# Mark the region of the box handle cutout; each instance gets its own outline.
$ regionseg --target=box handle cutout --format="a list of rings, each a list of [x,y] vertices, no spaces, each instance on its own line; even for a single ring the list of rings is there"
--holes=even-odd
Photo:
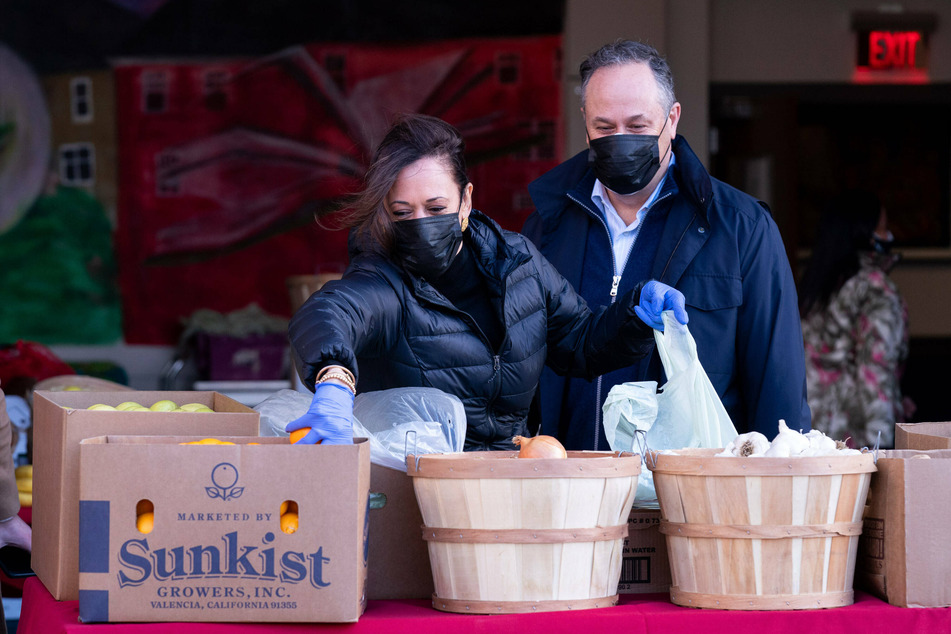
[[[147,534],[151,533],[154,527],[154,505],[149,499],[142,499],[137,502],[136,507],[136,526],[140,533]]]
[[[385,507],[387,502],[387,498],[385,494],[376,492],[369,492],[369,510],[381,509]]]
[[[297,502],[292,500],[286,500],[281,503],[279,516],[280,518],[280,527],[283,532],[287,534],[292,534],[298,530],[299,526],[299,508]]]

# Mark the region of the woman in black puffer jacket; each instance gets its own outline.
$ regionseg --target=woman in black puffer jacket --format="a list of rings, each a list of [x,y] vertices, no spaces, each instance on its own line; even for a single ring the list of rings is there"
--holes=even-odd
[[[287,425],[287,431],[312,428],[302,442],[352,442],[352,401],[357,388],[363,391],[403,387],[435,387],[458,397],[466,407],[467,425],[466,450],[511,449],[513,435],[526,435],[530,407],[545,363],[559,373],[590,378],[636,361],[654,345],[651,326],[659,323],[661,310],[670,309],[686,324],[683,296],[677,290],[653,281],[641,285],[595,315],[567,282],[523,236],[503,229],[471,205],[473,187],[466,175],[461,135],[447,122],[416,114],[399,120],[380,143],[366,177],[366,187],[350,208],[345,223],[354,229],[352,263],[341,280],[328,283],[305,303],[290,321],[289,336],[303,384],[316,387],[309,413]]]

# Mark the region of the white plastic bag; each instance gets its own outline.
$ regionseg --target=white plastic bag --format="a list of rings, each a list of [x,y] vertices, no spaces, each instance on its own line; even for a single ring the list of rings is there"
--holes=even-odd
[[[458,398],[435,388],[395,388],[388,390],[360,393],[355,397],[353,415],[353,433],[355,437],[367,437],[370,443],[371,463],[406,472],[404,453],[406,449],[417,454],[459,452],[463,450],[466,433],[466,420],[464,407]],[[306,412],[312,400],[312,394],[286,389],[275,393],[253,408],[260,413],[260,436],[288,436],[285,426]]]
[[[696,344],[686,325],[680,324],[673,316],[672,311],[665,311],[662,316],[665,328],[664,332],[654,331],[656,345],[668,380],[661,390],[658,416],[654,426],[647,436],[647,445],[653,449],[677,449],[690,447],[723,448],[738,435],[736,429],[699,361]]]
[[[656,393],[656,382],[651,381],[623,383],[612,388],[603,406],[605,434],[613,451],[639,451],[634,438],[638,430],[645,433],[647,449],[654,450],[693,448],[721,448],[730,443],[738,434],[735,428],[699,361],[696,344],[686,325],[679,324],[671,311],[665,311],[662,316],[665,331],[654,331],[656,345],[668,380]],[[640,501],[656,499],[650,470],[642,467],[635,500]]]
[[[655,381],[621,383],[613,387],[609,392],[602,408],[603,414],[603,426],[609,446],[615,451],[636,451],[638,447],[634,437],[637,430],[648,431],[654,423],[658,414],[657,385]]]

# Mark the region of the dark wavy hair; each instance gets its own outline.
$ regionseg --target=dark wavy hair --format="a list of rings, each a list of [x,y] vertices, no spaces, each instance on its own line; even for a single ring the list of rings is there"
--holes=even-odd
[[[801,316],[805,317],[812,311],[824,308],[833,294],[840,289],[845,282],[858,272],[860,265],[859,256],[861,252],[870,250],[873,236],[881,215],[881,204],[879,198],[871,192],[862,190],[851,190],[838,195],[820,219],[814,249],[800,284],[799,307]]]
[[[352,238],[360,249],[390,254],[393,238],[393,220],[384,207],[385,197],[396,181],[401,170],[422,158],[436,158],[444,162],[449,169],[462,195],[469,180],[466,167],[464,139],[456,128],[442,120],[431,116],[419,114],[404,114],[397,119],[377,147],[365,176],[362,191],[348,198],[339,210],[338,220],[342,226],[353,229]]]

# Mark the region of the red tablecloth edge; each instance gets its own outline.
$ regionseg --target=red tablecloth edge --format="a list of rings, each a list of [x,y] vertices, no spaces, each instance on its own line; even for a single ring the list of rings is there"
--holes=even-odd
[[[824,610],[777,611],[734,611],[685,608],[672,604],[666,594],[622,595],[618,606],[591,610],[514,615],[470,615],[445,613],[435,610],[428,600],[370,601],[364,616],[355,624],[175,623],[79,624],[77,601],[56,602],[38,579],[28,578],[25,585],[18,634],[53,634],[72,632],[103,634],[126,632],[137,634],[154,634],[171,631],[184,634],[227,634],[237,632],[285,634],[303,632],[386,632],[390,634],[483,634],[487,632],[506,634],[548,634],[615,631],[627,634],[649,633],[678,634],[800,634],[804,631],[844,634],[894,632],[951,632],[951,608],[902,608],[890,605],[870,595],[856,590],[854,605]]]

